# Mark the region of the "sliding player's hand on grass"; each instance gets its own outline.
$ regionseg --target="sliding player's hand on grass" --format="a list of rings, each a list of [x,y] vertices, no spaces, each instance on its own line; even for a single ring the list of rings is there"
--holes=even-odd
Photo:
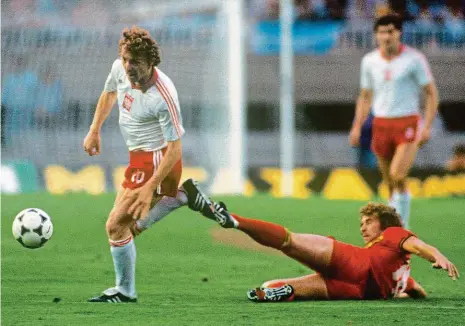
[[[139,188],[134,190],[134,194],[136,198],[134,202],[130,207],[128,211],[128,214],[132,215],[135,220],[137,220],[148,215],[151,205],[153,197],[153,190],[149,183],[148,183],[143,186]]]
[[[440,255],[442,256],[436,257],[436,261],[432,264],[432,267],[436,269],[442,269],[448,271],[448,275],[454,280],[456,280],[460,275],[458,270],[454,264],[445,257],[446,256]]]

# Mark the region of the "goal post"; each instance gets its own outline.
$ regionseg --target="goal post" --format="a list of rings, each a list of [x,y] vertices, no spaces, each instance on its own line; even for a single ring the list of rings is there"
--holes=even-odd
[[[280,0],[280,88],[280,166],[282,179],[281,188],[281,192],[283,196],[292,196],[293,192],[293,171],[295,163],[294,156],[295,120],[294,79],[294,56],[292,31],[293,21],[293,0]]]

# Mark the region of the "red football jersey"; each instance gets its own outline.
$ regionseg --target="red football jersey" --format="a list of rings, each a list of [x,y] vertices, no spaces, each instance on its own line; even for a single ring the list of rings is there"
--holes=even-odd
[[[415,236],[413,233],[401,227],[389,227],[383,232],[381,236],[369,243],[366,247],[369,253],[372,273],[375,280],[379,286],[383,297],[386,298],[394,297],[405,291],[410,274],[410,254],[403,249],[402,245],[405,240],[411,236]]]

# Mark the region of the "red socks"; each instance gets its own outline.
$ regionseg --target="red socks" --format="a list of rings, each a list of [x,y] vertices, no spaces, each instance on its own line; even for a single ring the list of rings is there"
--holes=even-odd
[[[287,229],[280,225],[264,221],[247,218],[235,214],[231,214],[238,222],[239,224],[237,228],[247,234],[257,242],[265,246],[271,247],[280,250],[289,243],[290,239],[290,234]]]

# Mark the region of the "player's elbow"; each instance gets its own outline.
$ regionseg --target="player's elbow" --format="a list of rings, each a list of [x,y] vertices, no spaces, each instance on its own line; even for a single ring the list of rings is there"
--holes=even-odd
[[[424,89],[424,93],[425,101],[430,101],[434,103],[436,105],[432,106],[433,108],[437,106],[439,103],[439,94],[437,88],[435,84],[428,84]]]
[[[359,96],[359,100],[362,101],[367,102],[371,101],[372,95],[372,91],[367,89],[362,89]]]

